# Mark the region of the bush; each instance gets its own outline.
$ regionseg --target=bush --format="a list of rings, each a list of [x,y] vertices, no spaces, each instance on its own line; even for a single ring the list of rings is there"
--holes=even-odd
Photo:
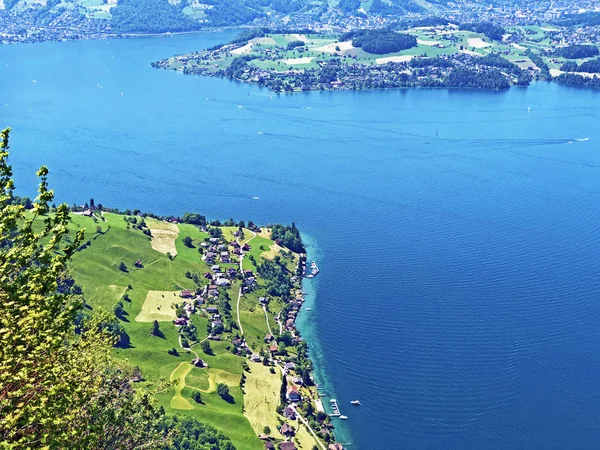
[[[202,399],[201,395],[199,391],[194,391],[192,395],[192,399],[197,403],[201,404],[202,403]]]
[[[228,386],[227,385],[223,383],[219,383],[217,387],[217,390],[218,394],[221,398],[226,399],[229,397],[230,397],[229,390]]]

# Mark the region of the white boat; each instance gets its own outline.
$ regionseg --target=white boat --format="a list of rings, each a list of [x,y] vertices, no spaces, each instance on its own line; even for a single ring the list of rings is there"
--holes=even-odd
[[[347,420],[348,418],[348,417],[344,415],[340,415],[339,418],[339,419],[343,420]]]
[[[358,400],[354,400],[350,402],[352,403],[350,404],[355,405],[361,405],[361,402]]]
[[[336,399],[331,399],[330,401],[331,403],[335,403],[336,401]]]
[[[311,308],[305,308],[305,311],[311,311]]]

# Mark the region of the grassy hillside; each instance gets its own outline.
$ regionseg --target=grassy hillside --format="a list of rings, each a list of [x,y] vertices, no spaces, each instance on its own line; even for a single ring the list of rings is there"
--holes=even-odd
[[[202,275],[211,271],[210,265],[203,261],[199,251],[210,236],[193,225],[162,223],[149,218],[144,219],[145,226],[140,226],[141,218],[132,223],[133,217],[107,213],[92,216],[73,215],[71,225],[73,231],[85,228],[87,243],[74,256],[70,266],[74,280],[82,288],[85,299],[91,310],[102,308],[111,312],[120,300],[123,311],[119,320],[127,336],[125,343],[114,351],[130,365],[139,367],[144,379],[138,386],[165,386],[156,397],[168,413],[189,415],[225,433],[238,449],[260,449],[265,447],[257,437],[265,425],[271,426],[273,437],[278,437],[276,408],[279,402],[280,373],[244,357],[232,354],[232,341],[240,330],[223,331],[220,341],[210,341],[211,355],[200,350],[208,335],[207,326],[210,320],[204,304],[189,317],[197,332],[196,340],[189,339],[191,350],[181,348],[179,330],[172,322],[176,315],[170,304],[182,302],[179,296],[182,289],[194,290],[209,283]],[[257,352],[267,345],[261,340],[269,330],[263,310],[256,300],[265,293],[260,278],[254,291],[241,297],[237,316],[237,301],[242,281],[235,279],[226,291],[229,296],[233,320],[240,321],[251,349]],[[170,235],[177,257],[155,249],[155,238],[148,236],[168,226],[176,227],[178,232]],[[258,263],[265,257],[275,258],[279,247],[263,234],[251,251]],[[225,401],[216,390],[219,382],[229,386],[230,397]],[[222,269],[239,267],[239,261],[232,251],[233,263],[220,263]],[[221,231],[229,242],[237,228],[222,227]],[[245,237],[238,242],[252,244],[253,232],[245,230]],[[274,297],[269,308],[280,310],[284,303]],[[192,363],[198,355],[209,367],[197,368]],[[152,335],[154,317],[159,321],[160,336]],[[247,378],[246,395],[242,392],[240,382],[243,372]],[[197,391],[201,394],[201,404],[192,399],[192,394]],[[190,273],[200,274],[199,284],[189,277]],[[191,245],[185,246],[185,237],[191,237]],[[219,302],[211,301],[211,306],[219,306]],[[177,354],[168,353],[175,347]],[[276,327],[271,316],[271,326]]]

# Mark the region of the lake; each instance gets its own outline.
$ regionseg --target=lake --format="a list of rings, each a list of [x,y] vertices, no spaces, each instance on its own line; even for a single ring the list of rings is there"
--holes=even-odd
[[[309,343],[317,368],[315,376],[329,398],[336,397],[349,420],[337,431],[340,439],[358,449],[391,448],[419,449],[430,448],[595,448],[600,440],[600,158],[600,93],[543,83],[502,92],[415,90],[336,92],[277,95],[258,87],[219,79],[194,77],[150,68],[150,61],[226,41],[233,33],[212,33],[164,38],[52,43],[0,47],[0,125],[13,127],[11,158],[20,195],[35,195],[37,166],[46,164],[59,201],[81,204],[93,197],[98,204],[169,214],[197,211],[211,218],[251,220],[262,224],[294,221],[306,236],[311,257],[316,259],[322,272],[307,285],[311,311],[302,313],[299,326]],[[349,405],[358,398],[364,406]]]

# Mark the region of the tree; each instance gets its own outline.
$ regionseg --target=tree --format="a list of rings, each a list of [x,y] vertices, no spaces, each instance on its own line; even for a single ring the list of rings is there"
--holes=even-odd
[[[119,318],[119,319],[123,319],[123,318],[125,315],[126,314],[123,308],[123,303],[120,301],[115,304],[113,309],[115,316]]]
[[[271,430],[269,426],[265,426],[263,429],[263,433],[268,436],[269,435],[271,434]]]
[[[79,231],[69,237],[69,207],[62,203],[52,215],[47,215],[55,195],[47,185],[48,168],[42,167],[38,172],[40,183],[32,215],[25,216],[23,206],[9,204],[14,188],[11,167],[8,163],[9,129],[0,132],[0,330],[0,446],[7,448],[87,448],[101,449],[161,448],[168,430],[162,427],[162,413],[154,407],[150,394],[134,391],[130,384],[131,374],[123,370],[113,359],[111,348],[117,338],[103,325],[112,320],[111,314],[100,310],[81,322],[75,335],[75,320],[83,304],[82,298],[59,290],[58,281],[66,277],[66,264],[83,241],[84,233]]]
[[[124,271],[122,272],[127,272],[127,268],[124,262],[122,260],[119,265],[119,270]]]
[[[152,329],[151,334],[152,335],[158,337],[162,337],[163,335],[159,327],[159,322],[156,320],[154,320]]]
[[[201,394],[199,391],[195,390],[192,395],[192,399],[197,403],[201,404],[202,403],[202,399]]]
[[[217,389],[218,395],[224,399],[226,399],[230,396],[229,391],[229,389],[227,385],[223,383],[219,383],[217,387]]]
[[[202,350],[205,354],[212,355],[213,353],[212,349],[208,340],[204,340],[201,344],[201,348]]]
[[[183,242],[185,246],[189,248],[193,248],[193,242],[191,237],[190,236],[186,236],[183,238]]]

